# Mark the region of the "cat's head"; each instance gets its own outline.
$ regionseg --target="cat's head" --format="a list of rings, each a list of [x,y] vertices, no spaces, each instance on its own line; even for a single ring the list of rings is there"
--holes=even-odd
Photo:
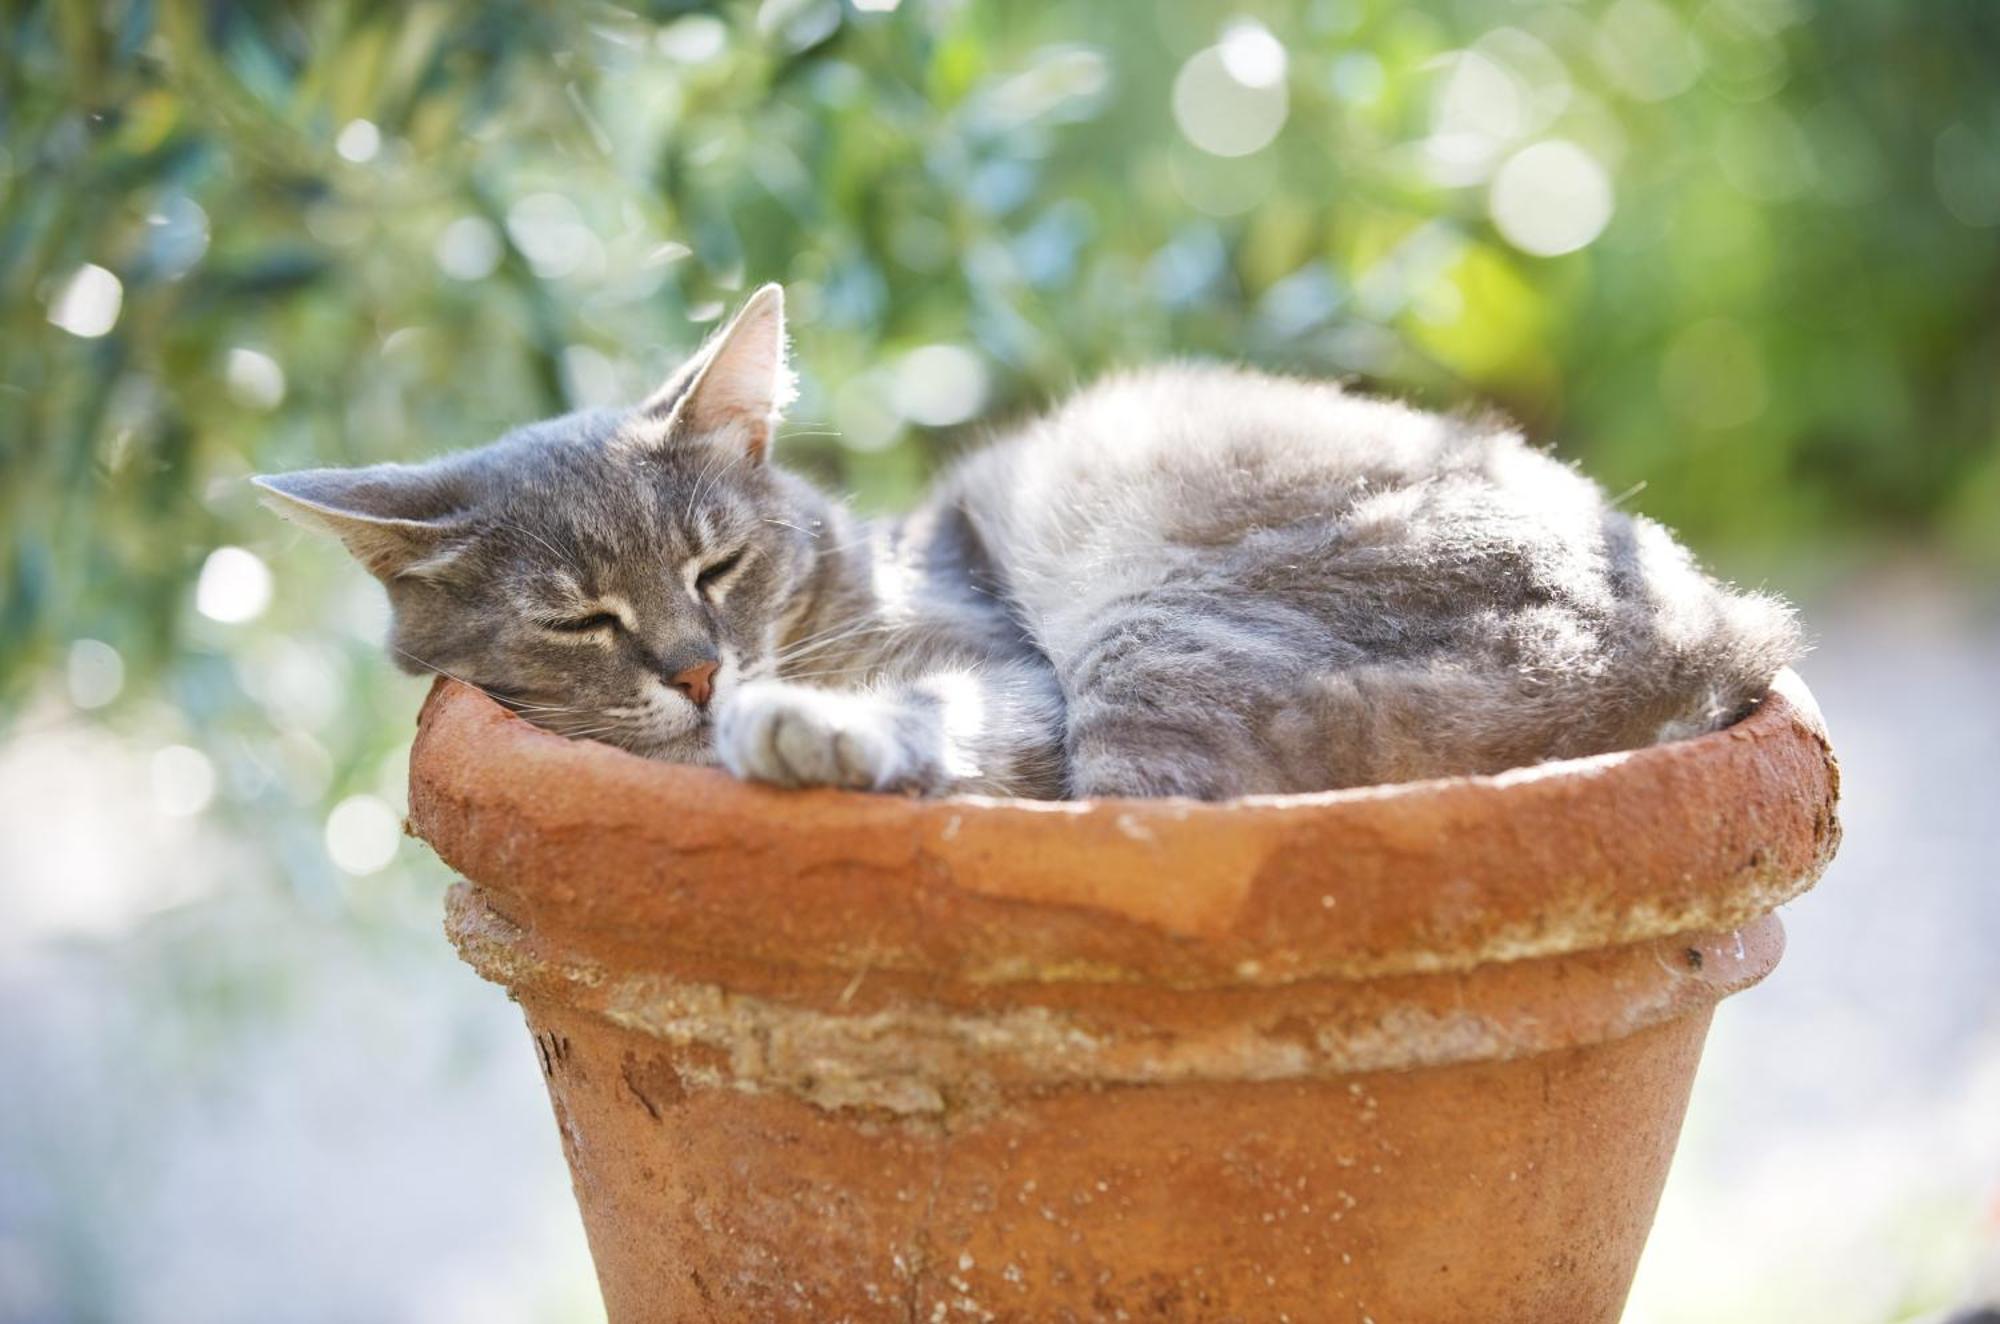
[[[645,403],[626,411],[583,411],[527,426],[483,447],[421,464],[311,470],[256,478],[267,503],[295,522],[335,535],[386,586],[392,607],[391,651],[406,670],[443,673],[480,687],[543,726],[682,762],[710,762],[710,715],[742,677],[766,670],[779,632],[812,570],[823,506],[804,483],[767,463],[776,419],[791,396],[781,290],[772,284],[757,291],[736,318]]]

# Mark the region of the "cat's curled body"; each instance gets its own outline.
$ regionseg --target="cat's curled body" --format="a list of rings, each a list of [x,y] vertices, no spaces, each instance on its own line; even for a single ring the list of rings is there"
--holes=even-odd
[[[422,467],[318,471],[263,480],[287,512],[335,531],[389,584],[404,663],[477,682],[543,724],[680,761],[719,761],[739,775],[785,784],[1035,796],[1182,795],[1205,798],[1324,789],[1503,768],[1642,745],[1719,726],[1751,706],[1800,646],[1784,605],[1713,582],[1658,524],[1615,510],[1595,485],[1499,426],[1447,419],[1321,384],[1210,366],[1168,366],[1110,378],[954,466],[910,516],[864,523],[765,458],[786,389],[780,297],[768,287],[710,347],[637,411],[556,419],[489,448]]]

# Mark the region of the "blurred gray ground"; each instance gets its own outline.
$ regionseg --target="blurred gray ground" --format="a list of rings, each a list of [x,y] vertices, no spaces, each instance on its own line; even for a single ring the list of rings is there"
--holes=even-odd
[[[326,898],[320,913],[240,885],[229,838],[201,824],[168,832],[147,818],[132,753],[99,731],[41,723],[0,754],[0,1057],[0,1321],[432,1321],[582,1321],[601,1317],[538,1073],[513,1007],[457,963],[437,929],[434,894],[405,905],[360,893]],[[1819,889],[1785,910],[1791,950],[1773,977],[1720,1011],[1678,1160],[1627,1316],[1628,1324],[1798,1319],[1875,1324],[1943,1304],[1994,1250],[2000,1151],[2000,622],[1961,593],[1919,576],[1852,590],[1808,612],[1822,643],[1804,670],[1828,717],[1844,766],[1846,846]],[[50,922],[47,897],[142,872],[144,904]],[[342,906],[390,907],[390,923],[340,923]]]

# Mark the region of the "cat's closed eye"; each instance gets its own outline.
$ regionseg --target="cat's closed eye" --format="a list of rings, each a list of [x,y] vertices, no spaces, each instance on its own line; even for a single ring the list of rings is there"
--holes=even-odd
[[[580,634],[593,633],[622,626],[619,616],[609,612],[598,612],[579,617],[547,622],[545,627],[559,633]]]
[[[721,587],[723,582],[743,561],[747,548],[739,550],[711,563],[698,572],[695,581],[696,592],[704,598],[711,598]]]

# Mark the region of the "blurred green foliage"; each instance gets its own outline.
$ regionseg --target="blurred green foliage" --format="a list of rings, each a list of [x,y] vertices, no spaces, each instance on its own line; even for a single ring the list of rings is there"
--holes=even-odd
[[[1363,380],[1446,406],[1491,401],[1730,565],[1778,565],[1779,551],[1910,535],[1984,561],[1999,560],[2000,8],[1978,0],[1705,0],[1110,4],[768,0],[760,6],[106,2],[11,5],[0,72],[0,694],[18,702],[78,636],[106,640],[182,714],[258,732],[266,709],[315,679],[338,688],[303,735],[350,758],[383,754],[359,578],[254,508],[240,478],[261,468],[427,456],[571,405],[638,395],[752,282],[787,282],[805,387],[784,451],[878,506],[906,500],[972,419],[1019,413],[1106,367],[1167,354],[1215,355]],[[218,623],[195,611],[195,581],[212,549],[231,543],[278,564],[279,600],[253,623]]]

